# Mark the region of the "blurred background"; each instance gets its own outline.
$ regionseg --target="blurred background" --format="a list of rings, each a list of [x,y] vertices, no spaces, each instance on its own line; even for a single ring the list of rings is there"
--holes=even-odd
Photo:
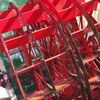
[[[8,4],[9,2],[13,2],[17,5],[20,6],[25,4],[26,0],[0,0],[0,11],[2,11],[8,9]]]

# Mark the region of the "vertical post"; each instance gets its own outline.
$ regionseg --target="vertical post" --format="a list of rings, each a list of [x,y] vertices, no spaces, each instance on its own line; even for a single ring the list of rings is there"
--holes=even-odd
[[[14,68],[14,65],[11,58],[6,44],[2,36],[2,34],[0,34],[0,39],[4,48],[5,53],[6,53],[8,59],[11,66],[11,68],[15,77],[16,81],[18,85],[22,95],[25,100],[26,100],[26,96],[22,87],[19,79]]]

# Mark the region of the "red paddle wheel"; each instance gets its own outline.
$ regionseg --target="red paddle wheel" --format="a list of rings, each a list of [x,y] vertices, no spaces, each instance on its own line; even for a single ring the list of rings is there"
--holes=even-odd
[[[25,6],[17,7],[14,3],[10,2],[9,5],[9,9],[0,13],[0,51],[3,52],[8,59],[10,64],[12,80],[15,80],[21,93],[21,99],[30,100],[69,100],[97,100],[100,96],[100,95],[96,95],[100,90],[100,80],[98,77],[100,74],[100,32],[99,34],[100,29],[100,25],[98,21],[93,17],[93,12],[96,11],[100,0],[91,0],[87,2],[83,0],[49,0],[51,1],[45,0],[28,0]],[[17,54],[18,52],[22,59],[22,63],[19,67],[15,67],[11,58],[11,55]],[[30,84],[34,83],[35,89],[32,89],[32,93],[27,93],[24,88],[23,83]],[[13,34],[5,38],[3,36],[6,32],[10,32],[12,30]],[[84,24],[87,22],[86,27]],[[28,78],[22,79],[27,76]]]

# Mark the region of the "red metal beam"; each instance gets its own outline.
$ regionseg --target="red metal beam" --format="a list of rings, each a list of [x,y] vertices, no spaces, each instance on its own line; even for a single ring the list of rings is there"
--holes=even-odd
[[[13,38],[6,41],[5,42],[7,46],[8,50],[21,46],[22,46],[28,43],[28,38],[29,34],[27,32],[26,34]],[[51,36],[52,35],[54,30],[55,30],[55,28],[53,25],[52,27],[44,28],[36,31],[32,33],[35,37],[37,39],[35,40],[40,40],[41,38]],[[4,49],[2,43],[0,43],[0,51],[4,52]]]
[[[25,68],[21,70],[17,71],[16,72],[18,76],[19,74],[19,76],[33,69],[34,70],[38,68],[42,65],[42,62],[38,62],[37,64],[32,64],[32,65]],[[62,53],[61,53],[52,57],[45,60],[47,62],[51,61],[59,57],[66,55],[67,51]],[[98,55],[94,55],[94,56],[89,57],[83,60],[84,65],[85,64],[97,58],[98,57],[100,57]]]
[[[9,11],[5,11],[1,13],[0,14],[0,26],[1,24],[0,29],[0,33],[3,33],[13,30],[20,28],[20,27],[25,26],[25,22],[22,20],[21,24],[23,25],[21,26],[20,25],[20,24],[18,16],[15,10],[10,10],[12,11],[7,10]],[[29,24],[33,24],[37,22],[40,22],[42,20],[48,20],[48,17],[42,17],[47,15],[45,12],[44,14],[42,9],[41,11],[41,7],[40,9],[38,5],[37,5],[33,7],[33,6],[34,5],[30,4],[19,8],[20,11],[23,17],[27,22]],[[65,20],[69,20],[75,17],[76,17],[76,16],[73,12],[75,11],[74,7],[72,7],[68,9],[64,9],[59,11],[59,16],[60,14],[62,18],[62,15]],[[92,3],[92,1],[89,1],[89,2],[82,4],[82,7],[86,9],[87,12],[91,12],[92,10],[96,10],[97,6],[97,2],[94,8],[93,6],[94,6]],[[77,12],[77,16],[79,15],[83,14],[77,9],[78,10]],[[92,6],[89,6],[90,5]]]
[[[15,48],[19,46],[22,46],[28,43],[28,34],[27,33],[21,36],[16,37],[12,39],[10,39],[6,41],[5,41],[7,45],[8,49],[9,50]],[[53,25],[52,27],[44,28],[34,32],[31,34],[35,34],[34,35],[37,40],[39,40],[44,37],[47,37],[52,35],[54,30],[55,30],[55,28]],[[73,33],[72,32],[73,37],[76,37],[84,34],[90,31],[91,31],[90,27],[86,27],[88,28],[85,28],[81,30],[77,31]],[[96,23],[98,24],[95,24],[96,29],[99,31],[100,31],[100,23]],[[3,52],[4,52],[4,49],[1,42],[0,45],[0,51]]]

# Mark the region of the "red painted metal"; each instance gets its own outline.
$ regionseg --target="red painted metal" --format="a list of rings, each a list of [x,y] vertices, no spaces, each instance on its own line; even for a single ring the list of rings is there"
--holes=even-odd
[[[66,100],[77,99],[92,100],[93,96],[89,80],[96,75],[100,74],[100,47],[100,23],[95,20],[92,15],[93,11],[96,11],[98,6],[99,2],[98,0],[91,0],[87,2],[83,0],[49,0],[51,1],[45,0],[28,0],[25,6],[18,7],[11,2],[9,4],[9,9],[0,13],[0,35],[1,33],[0,40],[0,51],[3,52],[10,62],[13,80],[15,78],[16,81],[22,95],[22,98],[30,100],[32,96],[27,94],[21,85],[23,81],[19,79],[27,74],[31,77],[35,84],[36,90],[41,91],[47,91],[46,97],[45,98],[49,100],[59,100],[57,99]],[[24,64],[22,64],[16,68],[15,67],[10,56],[16,53],[20,53]],[[7,34],[5,33],[11,31],[13,31],[13,35],[9,36],[5,38],[1,35]],[[59,89],[55,86],[60,83],[64,85],[64,88]],[[84,26],[83,15],[88,23],[86,27]],[[93,35],[89,36],[92,31]],[[79,20],[76,19],[79,18]]]

